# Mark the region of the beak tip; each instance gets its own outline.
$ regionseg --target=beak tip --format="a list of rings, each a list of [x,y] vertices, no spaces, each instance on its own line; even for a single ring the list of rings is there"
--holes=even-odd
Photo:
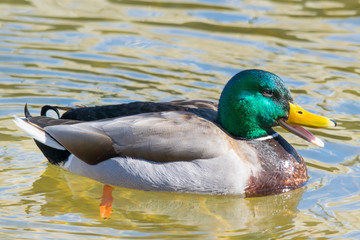
[[[329,120],[332,121],[334,123],[334,127],[338,126],[337,125],[336,121],[331,119]]]

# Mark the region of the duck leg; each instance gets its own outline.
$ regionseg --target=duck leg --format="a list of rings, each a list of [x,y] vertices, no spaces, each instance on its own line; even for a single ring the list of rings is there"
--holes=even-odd
[[[99,209],[100,209],[100,217],[105,219],[109,219],[111,215],[112,211],[112,207],[113,199],[112,192],[114,189],[115,188],[109,185],[104,185],[103,190],[103,194],[101,198],[101,201]]]

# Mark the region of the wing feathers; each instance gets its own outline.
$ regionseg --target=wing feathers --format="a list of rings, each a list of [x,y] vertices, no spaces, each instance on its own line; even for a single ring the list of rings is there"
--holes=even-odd
[[[59,142],[70,152],[85,162],[91,165],[94,165],[99,163],[110,158],[118,156],[118,154],[114,151],[113,147],[113,143],[111,139],[107,135],[102,132],[89,128],[81,128],[81,124],[77,124],[73,125],[65,125],[45,127],[45,131],[47,132]]]
[[[66,149],[85,162],[89,164],[95,164],[115,156],[128,157],[136,159],[142,159],[155,162],[191,161],[199,159],[210,159],[224,154],[229,151],[231,147],[226,134],[213,123],[194,114],[186,112],[159,112],[157,113],[146,113],[125,117],[100,121],[87,122],[71,125],[50,126],[44,129],[48,133],[63,145]]]
[[[120,152],[126,156],[158,162],[189,161],[200,159],[209,159],[223,154],[231,148],[226,134],[213,123],[194,114],[185,112],[162,112],[158,113],[143,114],[132,117],[127,117],[113,120],[101,125],[102,130],[113,140],[116,152]]]
[[[194,160],[215,158],[225,154],[231,149],[231,143],[227,134],[215,124],[216,115],[216,111],[209,109],[216,106],[207,102],[201,102],[203,108],[193,109],[185,111],[152,112],[95,121],[81,122],[76,120],[62,119],[54,119],[43,116],[39,117],[30,117],[26,120],[19,120],[30,122],[34,129],[40,131],[41,136],[45,135],[54,142],[53,146],[65,148],[80,159],[88,164],[94,165],[113,157],[119,156],[158,162],[192,161]],[[181,106],[187,108],[185,102],[173,102],[172,104]],[[39,141],[47,145],[47,141]],[[41,137],[34,137],[38,139]]]

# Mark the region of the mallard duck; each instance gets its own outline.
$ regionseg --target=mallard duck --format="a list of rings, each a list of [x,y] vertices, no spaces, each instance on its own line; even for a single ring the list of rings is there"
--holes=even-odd
[[[222,91],[218,104],[212,101],[200,100],[190,100],[163,102],[135,102],[123,104],[103,106],[64,108],[56,106],[43,106],[40,116],[32,117],[25,105],[25,118],[15,117],[15,123],[33,138],[50,163],[57,165],[73,173],[94,179],[105,184],[144,190],[181,192],[211,194],[240,194],[248,196],[255,196],[283,192],[303,186],[308,178],[307,170],[303,159],[291,145],[272,128],[279,125],[298,136],[318,146],[323,146],[323,142],[301,126],[320,128],[336,126],[336,122],[327,118],[310,113],[294,103],[289,90],[281,78],[270,72],[255,69],[241,71],[231,78]],[[59,114],[58,119],[45,116],[49,110],[53,110]],[[58,109],[68,110],[60,117]]]

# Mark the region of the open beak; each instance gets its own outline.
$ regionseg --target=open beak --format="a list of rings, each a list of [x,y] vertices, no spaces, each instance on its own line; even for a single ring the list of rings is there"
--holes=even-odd
[[[280,126],[289,131],[311,143],[322,148],[324,145],[323,141],[316,137],[308,131],[301,126],[311,127],[316,128],[321,128],[334,127],[337,125],[335,121],[322,116],[317,115],[309,112],[305,110],[300,106],[289,102],[290,105],[289,116],[287,120],[280,119],[279,122]]]

